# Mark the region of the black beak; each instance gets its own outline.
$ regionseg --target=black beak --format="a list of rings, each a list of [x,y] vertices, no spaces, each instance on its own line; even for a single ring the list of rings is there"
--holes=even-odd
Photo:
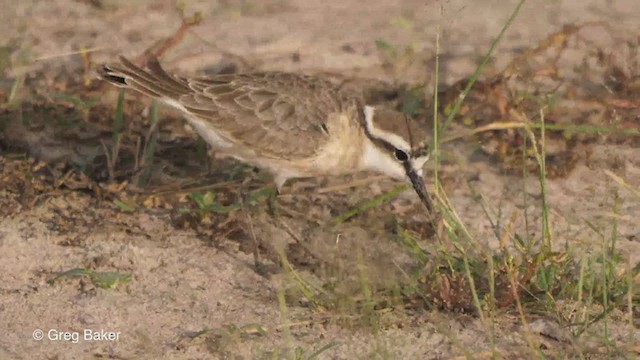
[[[420,199],[427,209],[429,215],[433,215],[433,205],[425,186],[424,182],[421,176],[416,173],[410,166],[405,166],[405,169],[414,189],[418,195]]]

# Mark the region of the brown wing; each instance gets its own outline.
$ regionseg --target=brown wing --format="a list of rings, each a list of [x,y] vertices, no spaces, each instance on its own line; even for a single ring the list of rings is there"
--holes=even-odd
[[[186,79],[167,74],[156,60],[151,60],[144,70],[121,56],[119,64],[105,65],[100,71],[101,78],[118,86],[132,88],[149,96],[177,101],[193,116],[210,123],[226,137],[249,145],[263,156],[278,158],[285,156],[303,158],[313,156],[328,137],[326,122],[330,114],[345,111],[358,111],[357,100],[340,91],[328,81],[309,76],[274,72],[247,74],[236,74],[218,75],[210,78]]]
[[[330,114],[344,111],[349,101],[348,97],[340,93],[331,83],[309,76],[273,72],[242,75],[220,75],[207,79],[195,79],[187,81],[194,92],[180,97],[179,102],[192,114],[212,123],[231,138],[249,145],[258,152],[265,156],[280,158],[284,156],[288,158],[294,157],[303,158],[313,156],[321,145],[328,140],[328,130],[326,123]]]

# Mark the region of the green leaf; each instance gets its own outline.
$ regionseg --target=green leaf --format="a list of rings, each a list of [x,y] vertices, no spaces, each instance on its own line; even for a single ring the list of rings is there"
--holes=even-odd
[[[131,213],[135,211],[136,209],[134,205],[131,205],[119,199],[115,199],[113,202],[120,210],[124,212]]]
[[[394,46],[393,46],[384,40],[380,39],[376,40],[375,39],[375,43],[378,48],[379,49],[385,52],[392,57],[396,58],[397,54],[397,51]]]
[[[105,289],[111,289],[116,287],[121,283],[127,282],[131,280],[131,274],[114,272],[97,272],[89,269],[79,268],[75,268],[70,270],[60,273],[51,279],[47,281],[51,286],[60,279],[81,277],[84,276],[89,277],[95,286]]]

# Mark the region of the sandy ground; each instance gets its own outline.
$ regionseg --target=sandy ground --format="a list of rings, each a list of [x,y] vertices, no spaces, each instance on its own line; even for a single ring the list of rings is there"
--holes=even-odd
[[[29,198],[21,184],[0,190],[3,209],[0,224],[0,359],[159,358],[279,358],[298,346],[308,354],[334,341],[340,344],[321,354],[320,358],[348,359],[357,358],[450,358],[472,354],[490,356],[491,336],[476,317],[435,311],[399,317],[374,334],[359,328],[354,329],[326,320],[332,316],[301,305],[284,308],[278,297],[287,281],[281,270],[262,277],[253,269],[253,257],[238,246],[222,246],[192,229],[176,227],[171,210],[145,209],[128,214],[84,191],[61,190]],[[185,1],[187,12],[201,10],[205,20],[162,60],[171,68],[186,73],[201,71],[233,55],[244,59],[246,68],[332,74],[397,83],[418,84],[432,79],[436,28],[441,27],[442,87],[469,76],[517,3],[513,0],[451,1],[440,3],[433,1],[353,1],[272,0],[258,1],[214,1]],[[53,56],[84,48],[97,49],[92,60],[98,63],[113,59],[118,54],[136,56],[156,41],[173,33],[181,22],[172,1],[101,1],[103,9],[92,6],[90,1],[3,1],[0,19],[1,46],[9,46],[15,51],[12,59],[32,74],[47,68],[79,71],[83,68],[78,56]],[[608,230],[614,191],[621,187],[603,172],[610,169],[637,188],[640,183],[640,149],[628,143],[595,142],[567,176],[549,180],[548,189],[553,218],[552,228],[560,240],[569,242],[588,252],[598,245],[598,234],[586,225],[587,221]],[[599,44],[640,36],[637,19],[640,9],[639,1],[530,1],[512,26],[487,72],[496,74],[518,54],[570,23],[605,22],[610,31],[594,30],[590,39]],[[453,203],[476,237],[496,247],[492,228],[469,191],[468,181],[507,219],[522,209],[518,201],[523,183],[491,163],[466,158],[462,167],[445,168],[445,186]],[[352,271],[363,262],[369,266],[373,277],[382,282],[396,279],[386,269],[407,259],[386,256],[395,250],[384,235],[375,235],[376,217],[385,211],[417,205],[413,194],[406,194],[392,204],[339,231],[340,243],[333,234],[311,229],[309,247],[342,264],[344,271]],[[619,190],[618,246],[633,265],[640,261],[640,202],[629,191]],[[497,348],[505,358],[526,357],[527,340],[516,314],[504,313],[496,329]],[[47,283],[56,273],[75,268],[131,273],[131,280],[113,289],[102,289],[86,278]],[[374,42],[379,39],[415,48],[416,58],[391,70]],[[640,330],[613,315],[609,338],[626,346],[640,343]],[[257,236],[274,243],[291,241],[285,231],[264,221],[264,214],[253,213]],[[362,200],[369,192],[378,193],[393,186],[389,180],[343,195],[349,205]],[[0,152],[3,175],[20,172],[25,161],[5,156]],[[563,342],[543,336],[549,330],[535,330],[544,344],[562,357]],[[190,340],[189,336],[203,329],[224,329],[224,335]],[[113,332],[111,339],[85,340],[84,330]],[[256,323],[267,330],[265,335],[235,329]],[[539,195],[536,177],[525,181],[532,197]],[[78,341],[54,339],[63,332],[80,334]],[[364,254],[362,260],[342,259],[344,253]],[[540,320],[531,324],[535,329],[553,327]],[[33,340],[38,328],[43,330],[44,340]],[[568,58],[563,65],[568,68],[579,66]],[[13,82],[2,80],[5,94]],[[300,323],[285,332],[287,322]],[[530,213],[536,213],[537,204],[529,204]],[[7,69],[8,80],[16,75]],[[291,220],[296,231],[303,231]]]

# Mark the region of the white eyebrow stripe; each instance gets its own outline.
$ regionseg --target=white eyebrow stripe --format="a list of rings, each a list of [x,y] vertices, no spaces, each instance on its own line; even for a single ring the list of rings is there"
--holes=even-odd
[[[377,139],[388,143],[392,145],[396,148],[404,151],[410,154],[412,149],[409,143],[400,136],[394,133],[383,130],[376,127],[373,120],[375,113],[375,108],[371,106],[367,105],[364,107],[365,123],[366,127],[369,134],[373,137]]]

